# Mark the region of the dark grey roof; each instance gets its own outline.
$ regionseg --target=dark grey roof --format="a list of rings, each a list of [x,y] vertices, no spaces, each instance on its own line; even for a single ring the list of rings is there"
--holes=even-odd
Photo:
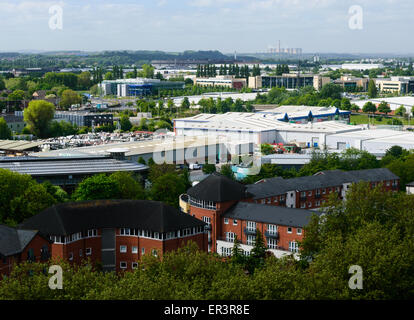
[[[246,186],[229,178],[218,173],[213,173],[205,179],[200,182],[195,186],[188,189],[187,194],[191,197],[196,199],[205,201],[222,202],[236,200],[240,200],[246,198],[248,194],[246,192]]]
[[[244,202],[240,202],[233,207],[222,216],[228,218],[266,223],[278,225],[297,227],[305,227],[309,222],[312,214],[320,214],[319,212],[303,209],[289,208],[281,206],[276,206]]]
[[[253,199],[258,199],[268,197],[274,195],[279,195],[284,194],[289,191],[304,191],[330,187],[340,186],[344,183],[356,183],[362,181],[368,181],[375,182],[387,180],[398,180],[399,177],[386,168],[379,168],[375,169],[357,170],[352,171],[330,170],[320,172],[312,176],[306,176],[289,179],[284,179],[280,177],[265,179],[254,184],[247,185],[247,191],[254,195]]]
[[[16,160],[3,158],[0,159],[0,168],[6,169],[23,174],[28,174],[35,177],[38,176],[65,175],[87,174],[106,173],[121,171],[137,172],[147,170],[148,166],[135,162],[123,160],[118,160],[110,158],[90,157],[85,157],[81,158],[38,158],[14,159]]]
[[[413,182],[407,183],[406,186],[410,186],[410,187],[414,186],[414,180]]]
[[[181,213],[176,209],[160,202],[145,200],[97,200],[95,201],[88,201],[58,204],[47,209],[23,222],[20,227],[24,229],[38,229],[42,234],[49,235],[60,235],[64,236],[90,229],[113,228],[134,228],[156,232],[168,232],[191,227],[204,226],[204,222],[186,214]]]
[[[0,225],[0,254],[4,256],[8,256],[17,254],[23,251],[24,249],[36,235],[39,232],[35,230],[20,230],[3,225]]]

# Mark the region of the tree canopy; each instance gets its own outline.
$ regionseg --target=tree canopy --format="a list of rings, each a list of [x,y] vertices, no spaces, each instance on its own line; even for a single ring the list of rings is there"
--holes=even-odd
[[[27,122],[30,129],[34,134],[40,138],[43,138],[47,136],[48,128],[50,122],[54,116],[55,108],[53,104],[43,100],[34,100],[29,103],[28,108],[25,109],[24,114],[24,121]]]

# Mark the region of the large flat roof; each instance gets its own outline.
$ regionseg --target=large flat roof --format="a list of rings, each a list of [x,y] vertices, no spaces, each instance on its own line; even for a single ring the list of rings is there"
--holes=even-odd
[[[336,132],[361,130],[362,127],[350,125],[335,121],[327,121],[302,124],[284,122],[279,120],[280,115],[274,114],[253,113],[243,112],[229,112],[224,114],[200,114],[192,117],[175,119],[176,128],[210,129],[234,131],[247,131],[258,132],[271,130],[288,131],[319,132]]]
[[[330,138],[341,137],[349,138],[353,138],[361,140],[377,140],[381,139],[383,140],[399,142],[403,139],[414,143],[414,133],[406,131],[400,131],[385,129],[372,129],[368,130],[363,130],[355,132],[345,132],[331,135]]]
[[[170,150],[209,145],[221,143],[219,139],[210,137],[177,137],[174,139],[151,140],[147,141],[137,141],[118,143],[111,143],[94,146],[71,148],[56,150],[52,151],[32,153],[31,156],[42,157],[64,157],[92,155],[109,155],[111,149],[117,148],[126,149],[125,156],[132,156],[152,153],[160,151],[170,151]]]
[[[44,142],[35,142],[23,140],[0,140],[0,150],[15,151],[22,151],[31,149],[40,145],[44,144]]]
[[[21,158],[15,159],[11,158],[7,159],[4,158],[0,159],[0,168],[9,170],[23,174],[28,174],[32,176],[46,176],[69,175],[108,173],[120,171],[137,172],[143,171],[148,169],[148,166],[134,162],[117,160],[109,158],[95,158],[97,157],[87,158],[72,158],[68,159],[64,158],[27,158],[29,159]]]

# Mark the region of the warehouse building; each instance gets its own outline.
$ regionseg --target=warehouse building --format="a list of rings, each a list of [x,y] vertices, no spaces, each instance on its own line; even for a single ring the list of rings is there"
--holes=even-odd
[[[286,106],[281,106],[276,108],[259,111],[256,113],[274,115],[278,116],[278,120],[282,121],[298,123],[318,122],[323,121],[337,120],[341,120],[345,121],[349,123],[351,111],[345,110],[341,110],[335,107],[325,107],[305,106],[303,105],[299,106],[290,105]],[[256,105],[256,106],[260,108],[260,105]]]
[[[245,113],[229,112],[224,114],[201,114],[191,117],[178,119],[174,119],[174,128],[176,136],[223,136],[233,141],[247,141],[258,145],[264,143],[296,143],[304,147],[324,147],[326,138],[330,134],[362,130],[361,126],[353,126],[337,121],[328,121],[301,123],[290,123],[285,121],[281,121],[282,116],[279,114]]]
[[[107,173],[112,173],[120,171],[144,174],[149,170],[148,166],[135,162],[119,159],[120,152],[113,152],[111,156],[95,156],[73,157],[0,157],[0,168],[10,170],[22,174],[27,174],[33,177],[37,182],[41,183],[48,181],[55,185],[60,186],[66,190],[71,191],[84,179],[94,174]]]
[[[86,147],[73,148],[42,152],[35,153],[31,154],[36,157],[77,157],[110,155],[112,149],[116,148],[124,150],[126,160],[137,162],[140,157],[147,162],[151,158],[157,163],[173,163],[175,164],[206,163],[207,158],[209,163],[213,163],[230,160],[232,155],[244,153],[253,153],[253,144],[245,141],[231,141],[214,137],[205,137],[167,137],[163,139],[156,139],[145,141],[135,141],[120,143],[115,143]]]
[[[365,130],[354,132],[346,132],[330,135],[326,137],[326,144],[328,148],[342,150],[353,147],[360,150],[364,150],[374,154],[384,155],[387,149],[391,148],[392,146],[397,145],[407,149],[414,149],[414,133],[407,131],[398,131],[386,129],[376,129],[372,130]]]

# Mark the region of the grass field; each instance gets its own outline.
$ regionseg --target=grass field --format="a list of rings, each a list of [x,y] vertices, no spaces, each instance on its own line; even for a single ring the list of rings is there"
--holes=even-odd
[[[375,125],[387,125],[389,120],[396,119],[402,121],[404,125],[414,125],[414,119],[410,119],[410,121],[406,120],[402,117],[390,117],[388,118],[382,117],[382,121],[378,121],[378,116],[374,117],[366,115],[351,115],[350,122],[352,124],[367,124],[369,123]]]

